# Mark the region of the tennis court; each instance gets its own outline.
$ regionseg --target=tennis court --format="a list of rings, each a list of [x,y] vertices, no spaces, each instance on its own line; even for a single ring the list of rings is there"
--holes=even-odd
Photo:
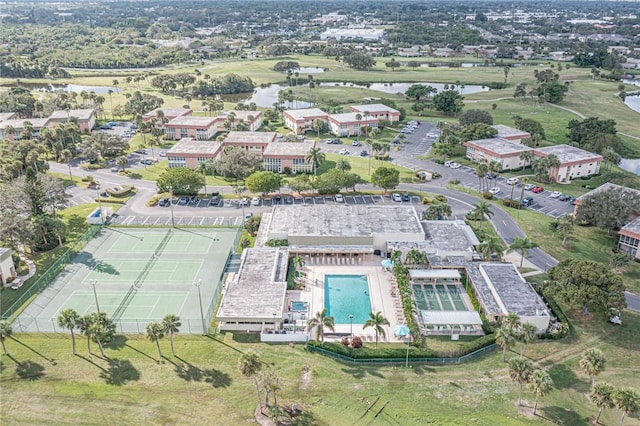
[[[16,329],[22,331],[57,331],[56,318],[61,310],[72,308],[82,315],[99,310],[106,313],[116,322],[119,332],[143,332],[147,322],[160,320],[168,313],[179,315],[183,324],[182,332],[200,333],[202,329],[200,298],[207,325],[210,321],[221,290],[221,281],[227,261],[238,237],[238,228],[110,228],[104,228],[56,278],[47,289],[34,300],[16,320]]]

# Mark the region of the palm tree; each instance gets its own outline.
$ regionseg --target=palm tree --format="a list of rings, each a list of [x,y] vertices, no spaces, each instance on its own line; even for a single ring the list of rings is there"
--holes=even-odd
[[[479,182],[479,190],[480,192],[484,192],[484,179],[487,175],[488,171],[488,166],[485,164],[480,164],[476,169],[476,174],[478,178]]]
[[[570,215],[563,215],[560,219],[553,223],[554,230],[561,233],[563,237],[562,243],[562,247],[565,247],[569,235],[573,229],[574,224],[573,221],[573,217]]]
[[[521,238],[523,237],[516,237],[513,241],[509,248],[511,250],[520,250],[521,256],[520,268],[522,268],[523,264],[524,257],[528,255],[529,249],[538,247],[538,245],[527,237]]]
[[[498,261],[501,261],[502,259],[504,247],[500,239],[494,236],[487,237],[482,243],[478,245],[478,249],[482,255],[485,260],[491,260],[493,255],[496,255]]]
[[[327,316],[327,309],[325,308],[320,312],[316,313],[315,317],[309,320],[307,325],[309,331],[316,327],[317,327],[316,336],[316,340],[320,339],[322,343],[324,340],[324,327],[334,332],[334,318],[331,316]]]
[[[605,367],[605,357],[602,351],[596,348],[592,348],[586,350],[579,361],[579,365],[582,370],[589,376],[592,383],[595,376],[604,371]]]
[[[501,319],[501,326],[506,328],[506,329],[511,331],[511,333],[515,335],[518,330],[521,326],[521,321],[519,316],[515,313],[510,313]]]
[[[4,321],[0,321],[0,342],[2,345],[3,350],[5,355],[9,355],[6,347],[5,340],[12,335],[13,331],[11,325],[8,321],[2,320]]]
[[[633,413],[637,411],[640,405],[640,396],[637,392],[632,389],[628,388],[624,388],[616,390],[612,393],[612,397],[615,407],[619,409],[623,412],[620,421],[619,425],[622,426],[624,421],[625,415]]]
[[[520,355],[523,356],[527,344],[533,343],[537,338],[538,334],[538,330],[536,326],[529,323],[525,323],[521,325],[519,334],[518,335],[518,340],[523,344]]]
[[[253,379],[257,394],[258,404],[261,405],[260,391],[257,377],[257,373],[261,370],[262,365],[261,361],[259,357],[256,353],[250,351],[246,351],[239,359],[238,366],[240,373],[246,377]]]
[[[374,328],[376,339],[376,350],[378,347],[379,335],[382,335],[382,338],[386,336],[385,330],[383,326],[389,326],[390,324],[388,320],[384,317],[380,311],[375,313],[371,312],[369,314],[369,318],[364,324],[363,329],[370,327]]]
[[[123,172],[125,171],[126,167],[128,164],[128,159],[127,157],[123,155],[124,156],[119,156],[116,160],[116,164],[120,167],[121,167]]]
[[[534,404],[533,415],[536,415],[538,400],[539,397],[542,397],[548,393],[553,389],[554,384],[552,379],[546,370],[541,369],[537,369],[531,374],[528,386],[535,394],[535,400]]]
[[[504,327],[499,327],[496,331],[495,335],[496,339],[496,343],[503,349],[503,362],[506,362],[506,354],[509,349],[515,344],[515,339],[512,331]]]
[[[314,147],[310,149],[307,153],[305,157],[305,162],[312,163],[315,176],[317,173],[317,167],[325,161],[325,154],[321,152],[321,149],[316,147],[315,148],[315,144]]]
[[[359,124],[363,117],[362,114],[358,113],[356,113],[355,117],[358,123],[357,140],[359,140],[360,132],[360,124]]]
[[[599,424],[599,420],[601,416],[602,412],[604,408],[614,408],[614,402],[612,396],[614,390],[613,386],[606,382],[602,382],[594,385],[590,394],[590,399],[598,408],[598,413],[594,423]]]
[[[520,154],[519,159],[523,161],[522,171],[523,170],[531,163],[531,162],[535,157],[533,154],[533,152],[528,150],[529,151],[524,151]]]
[[[161,323],[165,333],[169,336],[172,354],[174,357],[175,355],[174,344],[173,337],[175,333],[178,333],[181,326],[180,318],[173,314],[166,314]]]
[[[322,130],[325,124],[325,123],[323,120],[319,119],[314,119],[312,122],[312,128],[316,130],[317,132],[317,137],[319,138],[320,131]]]
[[[520,206],[522,206],[522,201],[524,197],[524,193],[525,187],[529,182],[529,178],[527,177],[523,177],[521,180],[521,187],[520,202]]]
[[[93,320],[90,315],[86,315],[78,319],[78,326],[82,334],[86,335],[87,341],[88,353],[91,354],[91,347],[90,343],[91,341],[91,337],[90,328]]]
[[[67,329],[70,331],[72,339],[72,351],[73,355],[76,355],[76,343],[74,329],[79,326],[80,316],[76,311],[72,309],[66,309],[61,311],[57,318],[57,322],[60,327]]]
[[[146,336],[150,341],[155,341],[160,358],[163,357],[159,343],[159,340],[164,337],[164,328],[162,324],[158,322],[149,322],[146,327]]]
[[[408,252],[405,260],[406,264],[415,265],[423,264],[427,263],[427,257],[425,253],[421,251],[416,249],[413,249]]]
[[[346,171],[352,170],[351,169],[351,165],[349,161],[345,159],[338,159],[336,163],[335,168],[339,170]]]
[[[473,214],[480,218],[481,222],[480,228],[482,229],[484,220],[489,219],[495,214],[491,209],[491,205],[483,200],[474,206]]]
[[[68,149],[65,149],[60,152],[60,160],[65,163],[67,163],[69,172],[70,180],[73,180],[70,165],[70,161],[72,160],[73,156],[72,152]]]
[[[522,391],[524,384],[528,382],[530,378],[533,371],[533,367],[532,362],[528,359],[521,356],[514,358],[510,359],[508,365],[509,370],[509,374],[512,380],[519,385],[518,405],[521,405],[521,399]]]

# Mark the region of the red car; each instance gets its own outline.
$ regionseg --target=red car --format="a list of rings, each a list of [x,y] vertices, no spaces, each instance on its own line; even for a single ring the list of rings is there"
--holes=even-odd
[[[532,191],[534,193],[540,193],[544,191],[544,188],[540,186],[536,186]]]

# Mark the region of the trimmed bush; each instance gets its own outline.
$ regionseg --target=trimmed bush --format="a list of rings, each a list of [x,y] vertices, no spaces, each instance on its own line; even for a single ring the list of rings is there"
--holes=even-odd
[[[484,199],[489,200],[493,199],[493,194],[489,192],[484,192],[482,195]]]
[[[107,188],[106,192],[111,196],[116,197],[123,197],[130,194],[129,193],[135,188],[133,186],[129,185],[124,185],[118,190],[111,188]]]

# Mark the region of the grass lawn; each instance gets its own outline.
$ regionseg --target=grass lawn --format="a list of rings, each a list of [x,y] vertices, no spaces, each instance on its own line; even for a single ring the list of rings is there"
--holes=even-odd
[[[71,356],[71,338],[67,335],[22,334],[6,342],[12,356],[1,356],[0,380],[3,390],[3,403],[0,408],[4,424],[101,424],[115,412],[122,423],[145,424],[212,424],[234,424],[251,423],[257,397],[251,380],[239,374],[236,364],[242,352],[252,350],[258,353],[267,366],[273,366],[280,379],[279,403],[288,407],[294,401],[303,413],[297,424],[339,425],[346,424],[417,424],[542,425],[551,422],[574,425],[589,424],[587,419],[598,411],[584,395],[589,390],[589,380],[578,368],[578,358],[586,348],[599,347],[607,357],[607,369],[597,378],[619,386],[640,387],[640,377],[629,373],[639,364],[640,344],[634,334],[640,324],[640,316],[625,313],[624,325],[617,328],[597,319],[583,322],[573,321],[575,336],[561,341],[539,342],[528,346],[525,354],[538,366],[547,368],[555,383],[554,390],[539,401],[539,418],[519,414],[516,404],[517,388],[511,381],[499,350],[469,363],[457,366],[437,366],[415,365],[408,369],[384,366],[348,365],[305,351],[304,346],[270,345],[255,343],[251,335],[240,334],[235,338],[230,334],[212,337],[176,336],[176,358],[170,355],[167,339],[160,342],[166,358],[160,359],[154,344],[140,336],[118,336],[106,349],[108,359],[88,354],[84,338],[78,338],[78,356]],[[602,424],[616,423],[620,415],[617,410],[604,410]],[[452,345],[450,341],[429,338],[428,343],[436,347]],[[523,399],[525,406],[532,406],[534,396],[525,388]],[[638,418],[631,416],[625,424],[638,424]],[[509,357],[514,357],[520,348],[516,347]]]
[[[351,168],[350,172],[357,174],[366,182],[370,181],[369,166],[370,160],[372,165],[371,169],[372,173],[376,168],[381,166],[396,169],[400,171],[400,182],[407,183],[411,183],[417,180],[411,170],[388,162],[380,161],[366,157],[344,156],[337,154],[326,153],[325,155],[326,161],[318,167],[318,173],[321,174],[331,169],[335,168],[336,162],[341,159],[347,160],[351,164]],[[360,147],[352,147],[351,151],[360,150]],[[361,148],[366,150],[366,147]]]

